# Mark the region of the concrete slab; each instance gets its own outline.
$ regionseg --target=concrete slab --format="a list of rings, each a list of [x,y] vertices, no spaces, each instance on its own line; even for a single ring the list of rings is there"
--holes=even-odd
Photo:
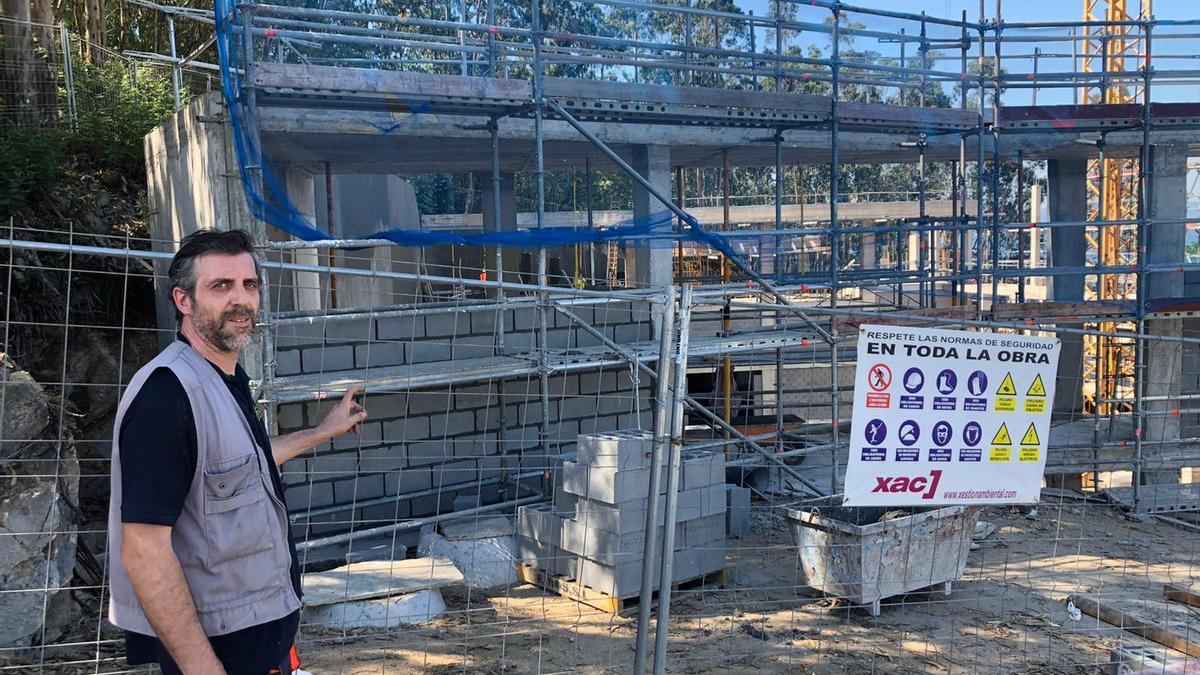
[[[393,597],[306,607],[302,614],[302,628],[344,629],[355,628],[393,628],[405,624],[421,624],[429,622],[441,615],[447,609],[439,589],[426,589],[412,593]]]
[[[302,580],[304,606],[315,606],[397,595],[462,583],[464,579],[452,560],[445,557],[423,557],[405,560],[372,561],[355,563],[324,572],[304,574]]]

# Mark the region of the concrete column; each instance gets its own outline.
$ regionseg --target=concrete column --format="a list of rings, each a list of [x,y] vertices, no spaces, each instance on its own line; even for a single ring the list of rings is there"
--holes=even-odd
[[[397,176],[382,174],[333,174],[331,182],[333,187],[332,202],[333,223],[328,223],[329,203],[323,173],[315,182],[318,207],[317,218],[323,229],[338,237],[353,238],[367,237],[383,229],[419,231],[420,219],[412,186]],[[338,308],[372,307],[413,302],[418,285],[412,281],[343,275],[337,278]],[[336,252],[336,266],[417,273],[418,248],[402,246]]]
[[[515,191],[515,175],[511,173],[501,173],[500,188],[500,216],[499,220],[502,230],[509,231],[517,229],[517,205]],[[476,174],[476,184],[482,186],[482,212],[485,232],[495,232],[496,220],[494,212],[494,196],[492,176],[489,171]],[[502,248],[504,280],[517,282],[521,251],[515,248]],[[494,249],[486,254],[485,267],[490,270],[495,267]]]
[[[1151,197],[1149,218],[1153,220],[1184,219],[1187,214],[1187,147],[1182,145],[1156,145],[1151,150]],[[1180,342],[1151,340],[1146,345],[1143,395],[1150,397],[1178,395],[1181,391],[1183,348]],[[1181,223],[1149,224],[1146,234],[1147,263],[1151,265],[1184,263],[1186,226]],[[1184,274],[1172,271],[1146,273],[1146,296],[1148,300],[1183,297],[1184,293]],[[1145,440],[1153,442],[1180,438],[1180,417],[1176,415],[1150,415],[1144,421]],[[1182,337],[1184,322],[1178,318],[1146,321],[1146,331],[1153,335],[1176,338]],[[1146,484],[1178,483],[1180,477],[1178,469],[1143,470],[1142,482]],[[1144,410],[1154,413],[1181,407],[1178,401],[1146,402]],[[1149,445],[1143,449],[1143,458],[1152,462],[1161,455],[1170,453],[1157,446]]]
[[[647,246],[643,245],[626,247],[626,284],[659,288],[672,282],[672,251],[667,245]],[[636,146],[633,151],[632,167],[651,183],[659,193],[670,198],[672,182],[669,146]],[[633,195],[633,217],[637,220],[668,210],[666,206],[639,185],[635,184]]]
[[[1049,212],[1050,222],[1083,222],[1087,216],[1087,159],[1060,159],[1048,161]],[[1062,346],[1058,368],[1058,380],[1053,411],[1066,413],[1082,410],[1081,382],[1083,370],[1082,336],[1063,333],[1060,337]],[[1082,267],[1087,246],[1084,226],[1051,228],[1050,266],[1059,268],[1068,267]],[[1051,276],[1049,297],[1057,301],[1082,301],[1084,288],[1084,275]]]
[[[283,172],[288,201],[311,223],[317,224],[314,174],[308,168],[297,166],[287,166]],[[320,309],[322,305],[322,295],[321,274],[314,272],[305,272],[295,271],[292,276],[292,290],[293,306],[295,310],[310,311]],[[318,265],[317,249],[313,248],[295,249],[291,252],[292,262],[299,264]]]

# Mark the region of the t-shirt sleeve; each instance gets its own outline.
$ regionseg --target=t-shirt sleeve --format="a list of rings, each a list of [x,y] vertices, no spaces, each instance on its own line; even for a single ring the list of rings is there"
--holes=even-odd
[[[125,412],[119,436],[119,459],[121,474],[121,522],[173,526],[181,513],[196,470],[197,452],[196,429],[189,399],[180,382],[173,372],[166,368],[158,368],[151,374]]]

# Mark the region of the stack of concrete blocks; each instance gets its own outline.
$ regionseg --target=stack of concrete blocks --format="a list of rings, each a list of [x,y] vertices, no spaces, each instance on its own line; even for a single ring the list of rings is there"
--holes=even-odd
[[[633,596],[640,592],[654,438],[646,431],[618,431],[579,435],[576,461],[565,461],[556,477],[552,504],[524,507],[518,517],[518,550],[522,561],[544,572],[571,578],[583,585],[621,599]],[[674,540],[673,582],[698,578],[725,568],[726,503],[723,456],[712,452],[684,451],[682,457]],[[664,537],[666,472],[663,466],[662,485],[657,498],[659,518],[656,538],[660,546]],[[658,589],[659,560],[655,560],[653,585]]]

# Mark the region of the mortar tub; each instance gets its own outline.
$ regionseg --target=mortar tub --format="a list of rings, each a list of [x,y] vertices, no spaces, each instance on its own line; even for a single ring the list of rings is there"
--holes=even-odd
[[[958,505],[936,508],[917,509],[910,515],[879,522],[881,516],[896,507],[825,507],[784,510],[798,550],[797,561],[805,583],[812,588],[855,604],[868,606],[872,616],[879,616],[881,599],[940,585],[946,596],[950,594],[952,581],[962,577],[980,509]]]

